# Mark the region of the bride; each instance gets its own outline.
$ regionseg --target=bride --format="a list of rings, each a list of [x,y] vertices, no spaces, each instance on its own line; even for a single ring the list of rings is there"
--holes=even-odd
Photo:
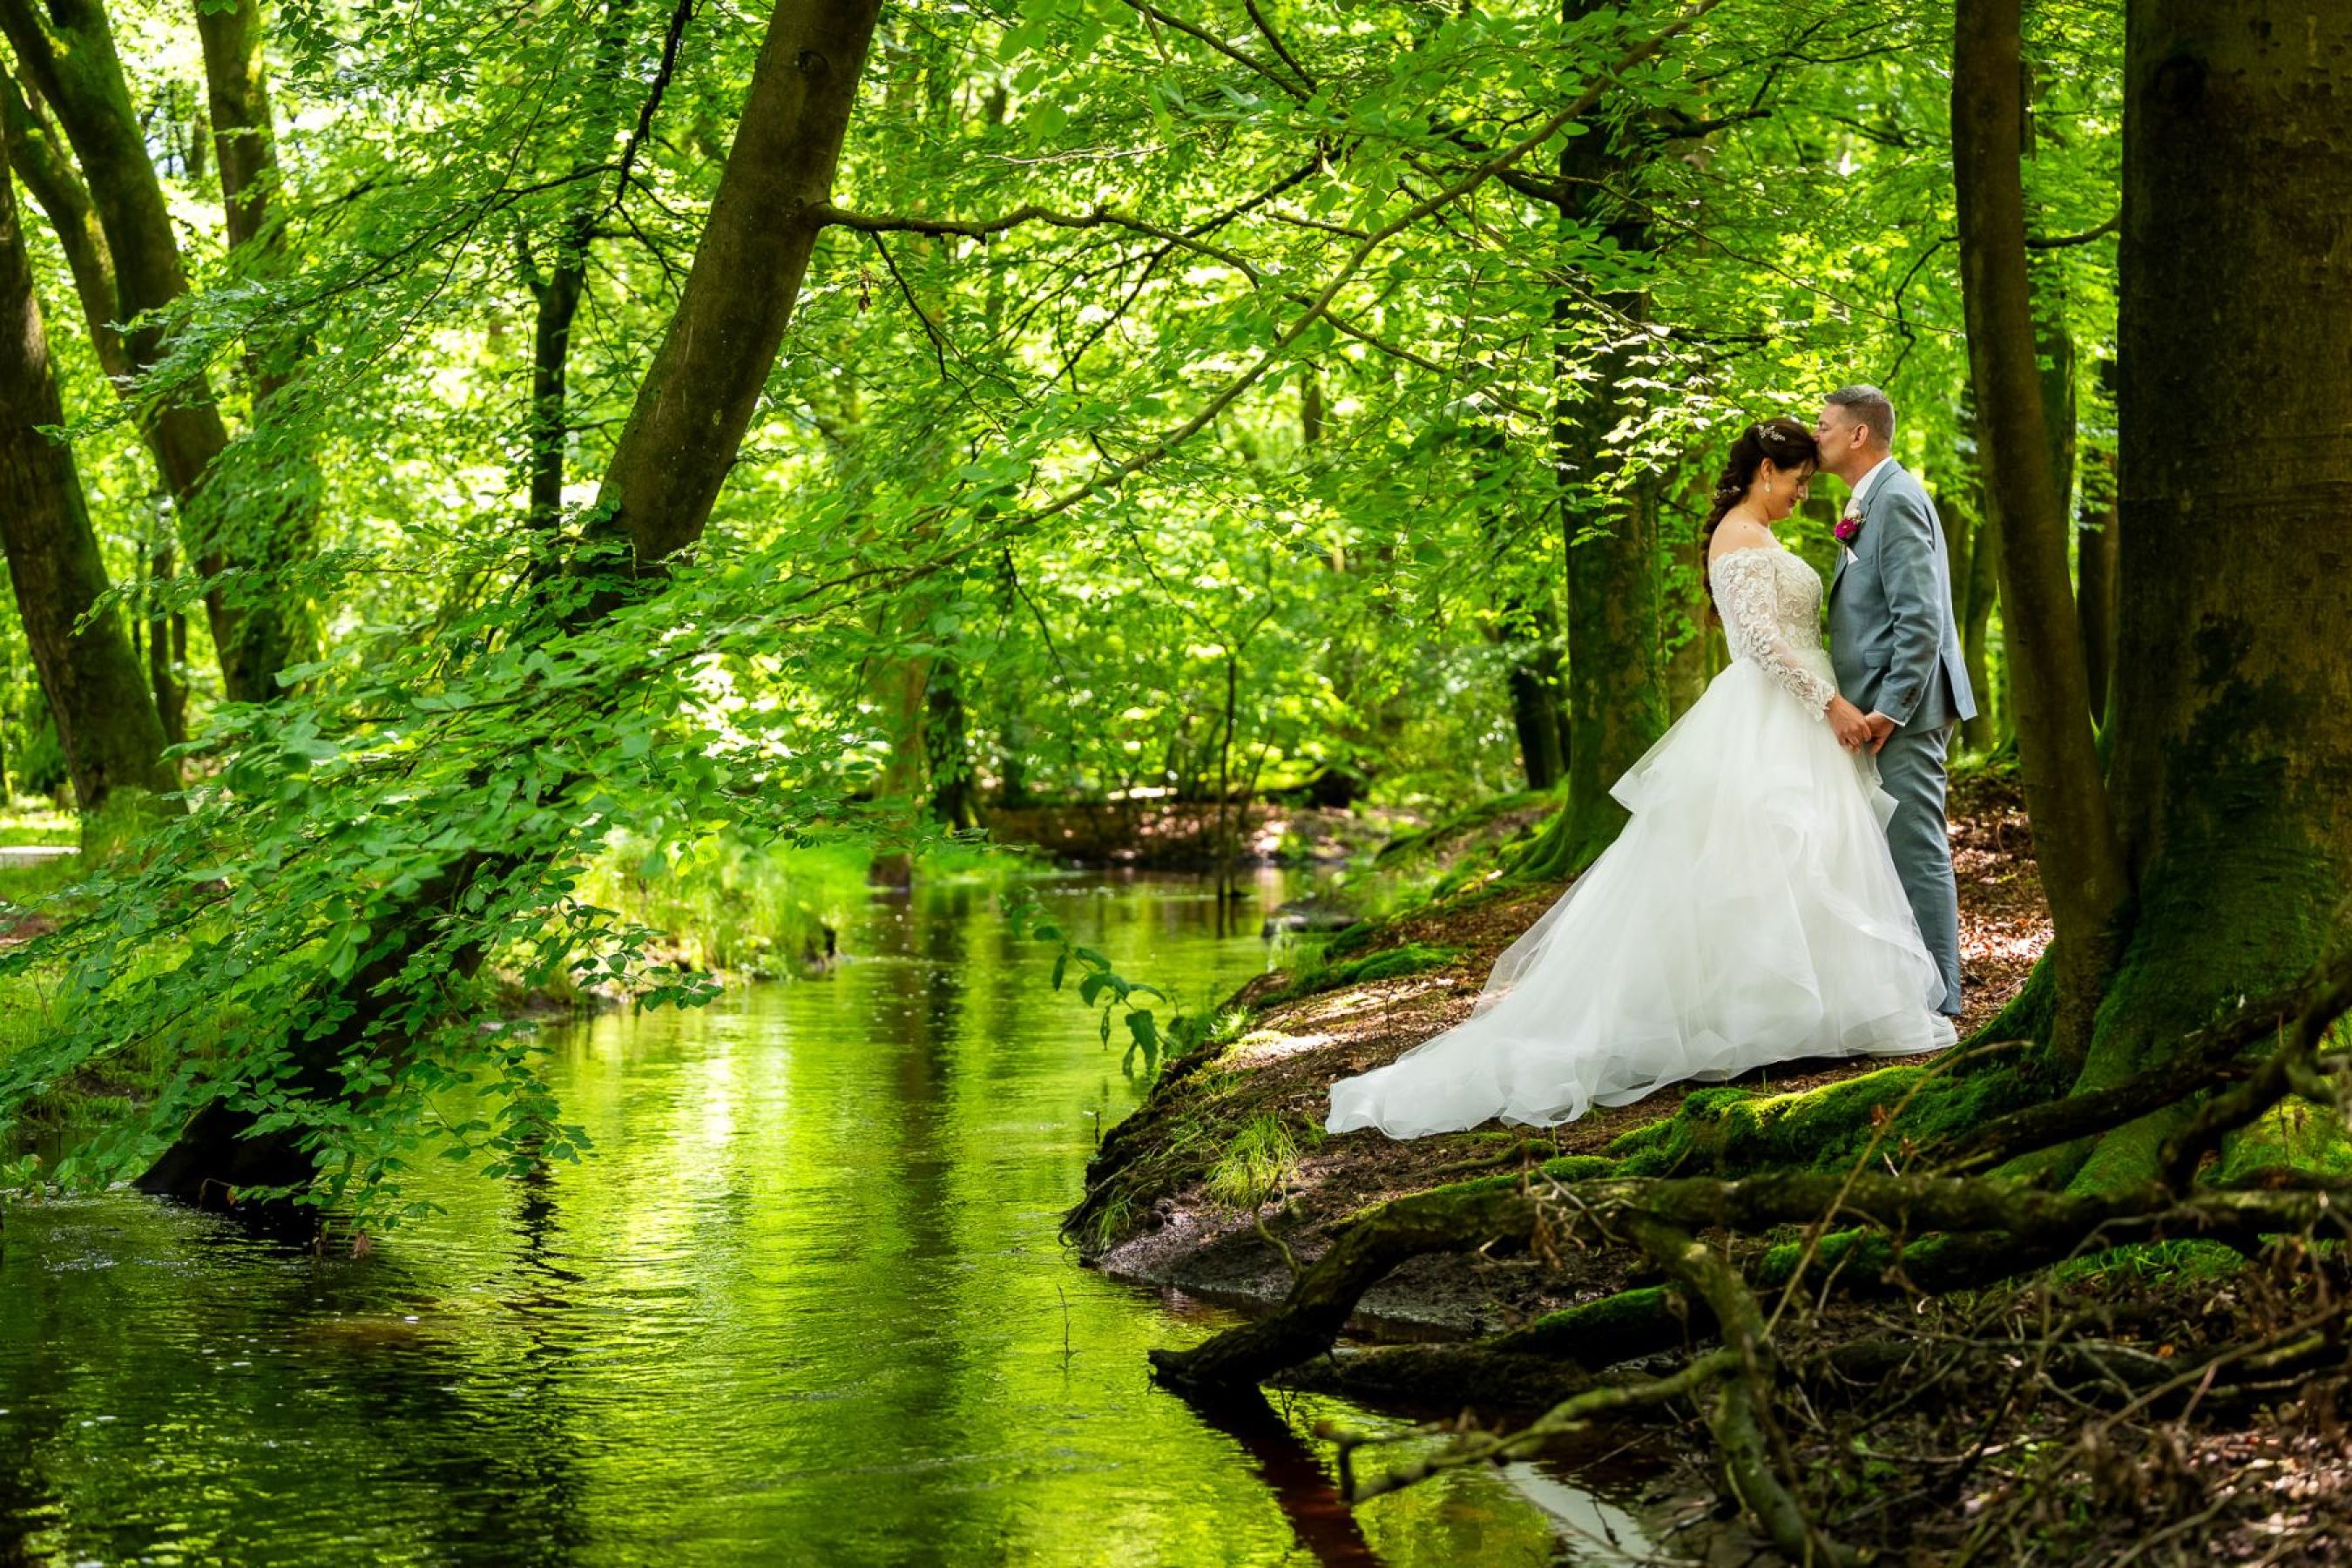
[[[1912,1054],[1952,1045],[1954,1025],[1936,1010],[1944,990],[1899,880],[1882,829],[1893,808],[1868,750],[1855,749],[1819,631],[1822,580],[1769,531],[1803,500],[1819,455],[1810,431],[1791,419],[1751,425],[1734,446],[1706,523],[1708,587],[1735,659],[1611,792],[1633,815],[1620,837],[1498,961],[1470,1018],[1381,1068],[1332,1086],[1329,1131],[1375,1126],[1396,1139],[1468,1128],[1490,1119],[1541,1126],[1574,1120],[1593,1104],[1627,1104],[1672,1081],[1728,1079],[1758,1066],[1804,1057]]]

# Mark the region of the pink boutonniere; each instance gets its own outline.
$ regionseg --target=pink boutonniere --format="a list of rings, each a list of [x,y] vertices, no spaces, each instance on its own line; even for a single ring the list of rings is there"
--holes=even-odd
[[[1847,514],[1841,516],[1833,528],[1833,537],[1842,543],[1850,544],[1858,536],[1862,527],[1862,519],[1859,515]]]

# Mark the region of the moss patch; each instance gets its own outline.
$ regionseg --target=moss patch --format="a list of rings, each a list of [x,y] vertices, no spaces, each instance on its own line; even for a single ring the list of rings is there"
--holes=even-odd
[[[1845,1168],[1862,1156],[1885,1119],[1901,1116],[1886,1130],[1881,1147],[1899,1155],[1906,1140],[1916,1148],[1956,1135],[2030,1101],[2032,1094],[2014,1073],[1996,1070],[1966,1077],[1937,1075],[1923,1067],[1902,1064],[1794,1093],[1765,1094],[1731,1087],[1698,1089],[1686,1096],[1674,1116],[1631,1131],[1607,1146],[1625,1175],[1741,1174],[1768,1170]]]
[[[1289,984],[1262,998],[1264,1005],[1272,1005],[1338,989],[1409,976],[1458,963],[1468,952],[1464,947],[1409,942],[1334,963],[1323,963],[1301,969]]]

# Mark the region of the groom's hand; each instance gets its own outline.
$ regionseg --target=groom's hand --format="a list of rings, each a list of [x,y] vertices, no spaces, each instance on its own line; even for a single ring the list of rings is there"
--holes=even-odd
[[[1871,741],[1870,726],[1857,707],[1839,694],[1832,698],[1825,711],[1832,731],[1841,744],[1850,751],[1856,751]]]
[[[1898,727],[1895,721],[1883,713],[1874,710],[1862,720],[1866,729],[1869,749],[1874,755],[1877,754]]]

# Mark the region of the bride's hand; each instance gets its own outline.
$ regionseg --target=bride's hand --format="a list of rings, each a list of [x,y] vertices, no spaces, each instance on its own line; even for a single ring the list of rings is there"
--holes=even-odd
[[[1851,752],[1858,751],[1872,740],[1871,727],[1860,710],[1841,694],[1832,699],[1825,711],[1828,722],[1842,746]]]

